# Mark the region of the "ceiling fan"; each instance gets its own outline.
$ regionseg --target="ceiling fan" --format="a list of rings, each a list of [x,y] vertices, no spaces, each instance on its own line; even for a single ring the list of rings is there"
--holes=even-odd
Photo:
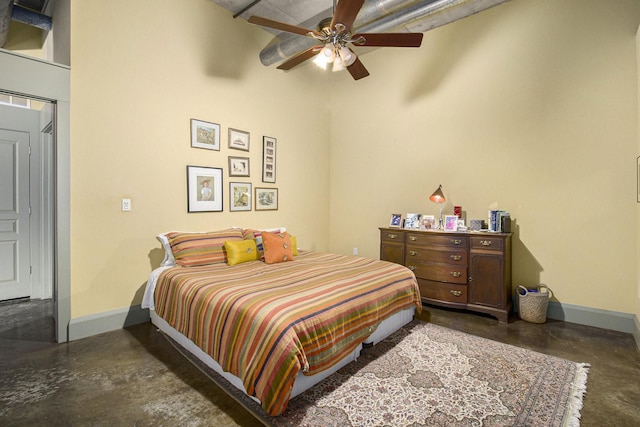
[[[354,79],[358,80],[369,75],[369,73],[357,56],[347,45],[350,43],[359,46],[384,47],[420,47],[423,37],[423,33],[351,33],[351,28],[365,0],[341,0],[336,4],[334,0],[334,12],[333,17],[322,20],[318,26],[318,30],[313,30],[272,20],[254,15],[249,18],[248,22],[254,24],[313,38],[319,43],[302,52],[286,61],[277,67],[278,69],[289,70],[309,59],[315,57],[326,64],[331,63],[333,71],[339,71],[346,68]]]

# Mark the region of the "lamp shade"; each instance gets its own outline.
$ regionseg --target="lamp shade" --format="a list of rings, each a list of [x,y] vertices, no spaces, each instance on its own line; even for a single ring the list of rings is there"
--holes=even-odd
[[[441,184],[433,193],[429,198],[432,202],[439,203],[444,203],[446,200],[443,193]]]

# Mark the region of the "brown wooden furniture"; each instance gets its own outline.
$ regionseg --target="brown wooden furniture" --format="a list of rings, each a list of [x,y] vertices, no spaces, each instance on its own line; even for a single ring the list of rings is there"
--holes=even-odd
[[[463,309],[490,314],[502,322],[507,322],[512,305],[511,300],[511,233],[453,232],[423,231],[388,228],[380,228],[380,259],[404,265],[413,271],[417,278],[422,298],[424,303]]]

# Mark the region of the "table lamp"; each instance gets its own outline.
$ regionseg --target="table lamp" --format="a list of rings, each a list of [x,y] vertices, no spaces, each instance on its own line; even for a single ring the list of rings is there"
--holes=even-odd
[[[437,203],[440,205],[440,213],[438,225],[437,230],[443,230],[444,228],[443,220],[442,215],[442,205],[446,200],[443,193],[441,184],[433,193],[429,198],[432,202]]]

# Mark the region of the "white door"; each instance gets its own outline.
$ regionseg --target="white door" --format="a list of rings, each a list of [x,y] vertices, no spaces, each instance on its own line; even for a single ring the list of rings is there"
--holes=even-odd
[[[0,300],[31,297],[30,250],[30,159],[30,143],[38,137],[38,113],[33,111],[4,107],[0,111]]]

